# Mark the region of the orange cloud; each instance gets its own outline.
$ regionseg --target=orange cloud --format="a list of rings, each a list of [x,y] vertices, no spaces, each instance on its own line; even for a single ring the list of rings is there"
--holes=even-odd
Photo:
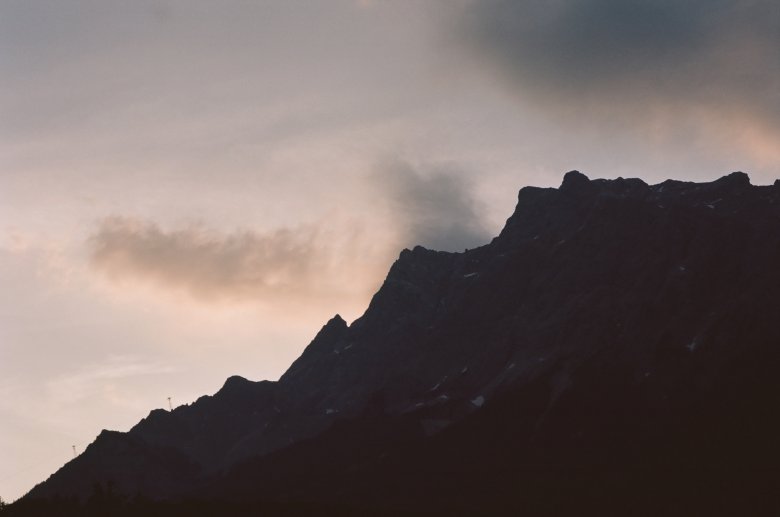
[[[117,283],[139,282],[163,289],[187,294],[200,301],[261,301],[284,302],[360,294],[375,287],[378,268],[387,267],[389,249],[380,246],[375,247],[364,236],[358,224],[330,226],[325,222],[290,229],[286,228],[267,233],[259,233],[247,230],[223,233],[195,225],[168,231],[150,221],[120,217],[112,217],[102,221],[96,233],[90,237],[92,267]]]

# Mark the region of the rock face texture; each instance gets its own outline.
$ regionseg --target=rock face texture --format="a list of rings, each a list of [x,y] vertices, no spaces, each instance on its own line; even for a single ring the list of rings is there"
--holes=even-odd
[[[254,382],[232,376],[219,392],[171,412],[156,410],[127,433],[104,431],[86,451],[28,493],[28,500],[63,495],[88,496],[96,482],[111,482],[118,492],[164,499],[208,497],[224,500],[306,501],[395,508],[566,512],[590,504],[638,515],[637,509],[668,514],[685,509],[751,509],[775,505],[780,469],[780,186],[752,186],[746,173],[734,173],[709,183],[670,181],[651,186],[638,179],[592,180],[572,170],[558,189],[522,188],[515,211],[492,243],[459,254],[417,248],[403,251],[363,316],[349,325],[337,315],[329,321],[278,382]]]

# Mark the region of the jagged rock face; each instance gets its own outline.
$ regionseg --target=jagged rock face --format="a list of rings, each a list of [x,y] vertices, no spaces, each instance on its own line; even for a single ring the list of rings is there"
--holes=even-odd
[[[354,486],[346,497],[392,497],[367,486],[368,480],[396,483],[393,472],[407,472],[411,464],[436,471],[436,462],[457,473],[465,468],[451,458],[467,457],[472,464],[527,471],[530,465],[616,465],[669,443],[690,445],[678,425],[704,432],[708,425],[726,429],[709,446],[722,446],[727,437],[765,442],[769,417],[757,408],[756,421],[765,424],[763,432],[752,427],[742,435],[722,422],[742,412],[740,396],[771,405],[780,389],[771,371],[780,365],[780,331],[775,319],[780,310],[780,186],[752,187],[746,174],[735,173],[710,183],[667,182],[651,186],[638,179],[592,180],[575,170],[566,174],[560,189],[522,188],[516,209],[499,236],[486,246],[462,253],[436,252],[419,247],[403,251],[363,316],[350,325],[334,316],[277,383],[231,378],[217,394],[171,412],[155,411],[125,435],[101,435],[86,452],[31,492],[30,498],[60,493],[82,493],[83,480],[114,478],[127,493],[139,490],[157,498],[187,495],[193,486],[209,486],[224,496],[246,497],[239,487],[264,479],[268,497],[326,497],[322,479],[336,472]],[[311,469],[319,478],[307,485],[301,472],[318,457],[320,467]],[[105,447],[109,440],[132,444],[133,455]],[[465,474],[450,481],[460,490]],[[174,468],[181,483],[168,482]],[[365,451],[358,460],[352,450]]]

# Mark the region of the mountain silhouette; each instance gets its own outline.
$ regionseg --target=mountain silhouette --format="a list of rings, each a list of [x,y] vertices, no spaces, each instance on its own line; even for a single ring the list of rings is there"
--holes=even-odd
[[[403,250],[364,314],[349,325],[338,314],[326,323],[302,354],[276,382],[230,377],[217,393],[171,411],[154,410],[127,433],[103,431],[84,452],[29,492],[16,506],[19,511],[62,498],[89,502],[98,486],[162,506],[202,500],[201,510],[224,504],[223,512],[258,504],[270,512],[326,513],[323,508],[361,515],[422,513],[579,515],[592,512],[626,515],[752,514],[780,508],[780,184],[754,187],[745,173],[736,172],[707,184],[669,180],[652,186],[639,179],[593,180],[572,170],[557,189],[526,187],[519,191],[517,207],[500,234],[487,245],[458,254],[418,248]]]

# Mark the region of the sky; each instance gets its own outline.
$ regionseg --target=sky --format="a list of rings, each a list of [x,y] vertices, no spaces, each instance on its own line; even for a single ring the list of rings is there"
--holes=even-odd
[[[499,232],[522,186],[558,187],[564,172],[575,168],[594,178],[639,177],[652,184],[670,178],[706,182],[736,170],[746,171],[754,184],[770,184],[780,173],[780,5],[772,0],[302,0],[298,1],[112,0],[0,0],[0,498],[15,500],[86,447],[103,428],[126,431],[152,409],[189,403],[216,390],[234,373],[254,380],[277,379],[329,318],[338,313],[350,322],[359,317],[402,248],[417,245],[454,252],[484,244]]]

